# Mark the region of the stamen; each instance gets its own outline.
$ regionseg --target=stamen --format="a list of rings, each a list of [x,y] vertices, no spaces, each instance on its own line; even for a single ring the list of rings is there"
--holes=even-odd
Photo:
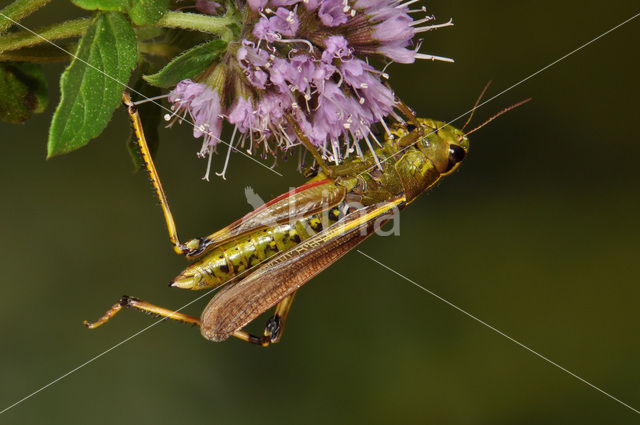
[[[179,113],[179,111],[181,110],[177,109],[176,110],[171,113],[173,114],[168,114],[168,113],[163,116],[164,120],[168,122]],[[167,127],[171,127],[173,123],[171,123],[166,126]]]
[[[296,145],[295,144],[288,135],[285,131],[281,124],[278,124],[278,128],[280,131],[282,135],[287,141],[287,145],[288,147],[292,147]]]
[[[391,135],[390,131],[385,122],[383,117],[378,116],[379,122],[381,123],[385,130],[388,136],[392,136]]]
[[[209,177],[212,161],[213,148],[209,147],[209,154],[207,168],[205,175],[203,178],[203,180],[209,181]]]
[[[314,49],[313,44],[309,41],[305,39],[285,39],[279,38],[275,41],[282,43],[297,43],[295,42],[307,44],[309,48],[309,53],[313,53]]]
[[[392,64],[393,64],[393,61],[389,61],[383,68],[380,72],[380,75],[385,79],[389,79],[389,74],[388,74],[385,72],[388,67]]]
[[[141,100],[134,102],[133,101],[133,105],[137,105],[136,106],[147,102],[151,102],[157,100],[166,98],[170,95],[166,94],[165,95],[161,95],[149,98],[145,98]],[[179,102],[180,100],[181,99],[176,99],[176,102]]]
[[[354,144],[356,151],[357,156],[361,158],[365,157],[364,156],[362,151],[357,140],[354,137]]]
[[[382,147],[382,145],[378,140],[372,131],[369,127],[367,127],[369,132],[371,136],[380,147]]]
[[[311,113],[309,102],[312,98],[313,97],[309,94],[305,94],[304,99],[305,97],[305,102],[307,111],[310,115]]]
[[[411,14],[416,13],[426,13],[426,8],[427,7],[423,6],[419,9],[412,9],[407,12],[407,13]],[[436,18],[433,16],[428,16],[426,17],[428,20],[432,20]]]
[[[222,177],[224,181],[225,179],[226,181],[226,171],[228,166],[230,155],[235,137],[237,129],[237,126],[234,126],[234,129],[232,135],[231,140],[229,143],[229,145],[222,172],[220,173],[216,173],[216,175]]]
[[[435,61],[441,61],[450,63],[454,63],[455,62],[453,59],[449,58],[432,55],[425,54],[421,53],[416,53],[415,56],[416,59],[428,60]]]
[[[268,168],[273,169],[274,169],[278,162],[278,158],[277,155],[274,155],[274,163]]]
[[[448,22],[441,24],[439,24],[427,26],[420,28],[416,28],[415,32],[418,33],[425,32],[451,26],[455,26],[454,25],[451,18]],[[418,25],[418,24],[426,22],[425,20],[417,20],[419,21],[414,21],[411,25],[411,26]]]
[[[404,118],[403,120],[395,111],[392,111],[388,114],[390,115],[397,121],[402,124],[405,124]]]
[[[375,162],[377,166],[381,171],[382,169],[382,167],[378,158],[367,136],[365,135],[364,134],[364,139],[371,152]]]
[[[336,140],[332,140],[331,143],[331,145],[333,153],[333,158],[336,165],[340,164],[339,163],[339,156],[337,151],[336,148],[337,141]]]
[[[405,3],[398,4],[395,8],[403,8],[408,6],[419,1],[420,0],[411,0]]]
[[[344,80],[344,78],[343,74],[338,68],[336,72],[338,74],[340,79],[339,80],[337,84],[338,87],[342,87],[341,86]]]

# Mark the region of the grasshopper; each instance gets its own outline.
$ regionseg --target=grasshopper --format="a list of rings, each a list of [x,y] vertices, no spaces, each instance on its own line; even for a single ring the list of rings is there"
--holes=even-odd
[[[502,111],[475,129],[466,133],[443,122],[425,118],[417,118],[410,109],[399,101],[398,108],[408,120],[388,126],[383,145],[361,157],[350,157],[337,166],[328,164],[301,131],[297,129],[298,137],[315,158],[318,168],[313,177],[306,183],[277,197],[215,233],[181,243],[174,220],[143,132],[139,114],[127,93],[122,97],[128,111],[143,160],[164,213],[170,239],[175,251],[193,262],[172,281],[171,286],[185,289],[198,290],[221,288],[212,298],[199,318],[157,306],[126,295],[95,322],[83,322],[91,330],[105,323],[124,307],[135,309],[167,318],[199,326],[203,337],[212,341],[222,341],[232,336],[251,343],[265,346],[279,342],[296,290],[370,236],[396,212],[406,207],[443,178],[457,169],[469,151],[469,140],[467,136],[497,116],[524,103],[519,103]],[[262,336],[253,335],[244,330],[244,326],[275,305],[274,313],[268,321]]]

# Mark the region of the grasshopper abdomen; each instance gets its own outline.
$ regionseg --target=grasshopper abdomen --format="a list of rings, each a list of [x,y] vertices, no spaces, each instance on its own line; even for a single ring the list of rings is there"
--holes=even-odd
[[[213,249],[198,260],[190,265],[172,281],[171,286],[180,288],[197,290],[217,287],[229,281],[240,274],[281,252],[287,251],[323,230],[341,218],[343,209],[342,203],[316,214],[289,222],[268,227],[229,241],[220,246]]]

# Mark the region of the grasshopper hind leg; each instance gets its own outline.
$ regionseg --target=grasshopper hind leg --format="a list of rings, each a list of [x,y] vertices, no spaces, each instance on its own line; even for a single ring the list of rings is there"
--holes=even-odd
[[[131,308],[149,314],[157,315],[156,316],[197,326],[201,325],[200,318],[169,309],[157,306],[134,297],[127,296],[125,295],[115,304],[101,317],[95,321],[92,322],[84,320],[84,325],[89,329],[94,329],[104,324],[112,318],[124,308]],[[237,331],[231,335],[247,342],[265,347],[273,343],[277,343],[282,336],[283,328],[295,294],[295,292],[278,303],[275,308],[274,314],[268,321],[265,327],[264,336],[255,336],[243,330]]]
[[[94,329],[104,324],[119,312],[123,307],[128,308],[132,308],[149,314],[153,314],[164,318],[178,321],[194,325],[200,326],[200,319],[194,316],[187,315],[179,312],[157,306],[133,297],[130,297],[125,295],[104,314],[104,315],[94,322],[84,321],[84,325],[90,329]]]

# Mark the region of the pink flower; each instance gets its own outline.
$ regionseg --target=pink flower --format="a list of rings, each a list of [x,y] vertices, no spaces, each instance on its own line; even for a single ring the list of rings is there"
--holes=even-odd
[[[381,80],[389,76],[368,64],[368,58],[409,64],[420,58],[434,58],[417,52],[413,39],[416,34],[450,24],[423,26],[433,18],[427,17],[414,21],[410,14],[425,10],[409,10],[409,0],[334,0],[248,0],[244,14],[244,27],[240,32],[243,38],[234,43],[211,72],[203,73],[199,82],[184,80],[171,92],[169,99],[176,113],[188,113],[195,122],[194,136],[204,138],[201,154],[210,153],[219,142],[223,120],[235,127],[228,148],[242,148],[251,153],[258,152],[278,157],[278,153],[291,150],[302,143],[297,137],[300,132],[329,159],[338,163],[344,156],[353,152],[362,153],[360,142],[373,151],[375,142],[374,129],[386,131],[386,121],[396,106],[395,93]]]
[[[345,12],[345,5],[342,0],[325,0],[320,2],[320,6],[318,16],[323,24],[328,27],[334,27],[346,23],[348,19],[347,15]]]
[[[214,89],[204,84],[194,82],[190,80],[182,80],[169,95],[169,102],[173,103],[172,108],[176,114],[184,113],[188,113],[193,121],[194,127],[193,134],[195,138],[204,137],[203,144],[200,153],[202,155],[209,152],[220,140],[223,121],[221,116],[222,108],[220,97],[216,89]]]

